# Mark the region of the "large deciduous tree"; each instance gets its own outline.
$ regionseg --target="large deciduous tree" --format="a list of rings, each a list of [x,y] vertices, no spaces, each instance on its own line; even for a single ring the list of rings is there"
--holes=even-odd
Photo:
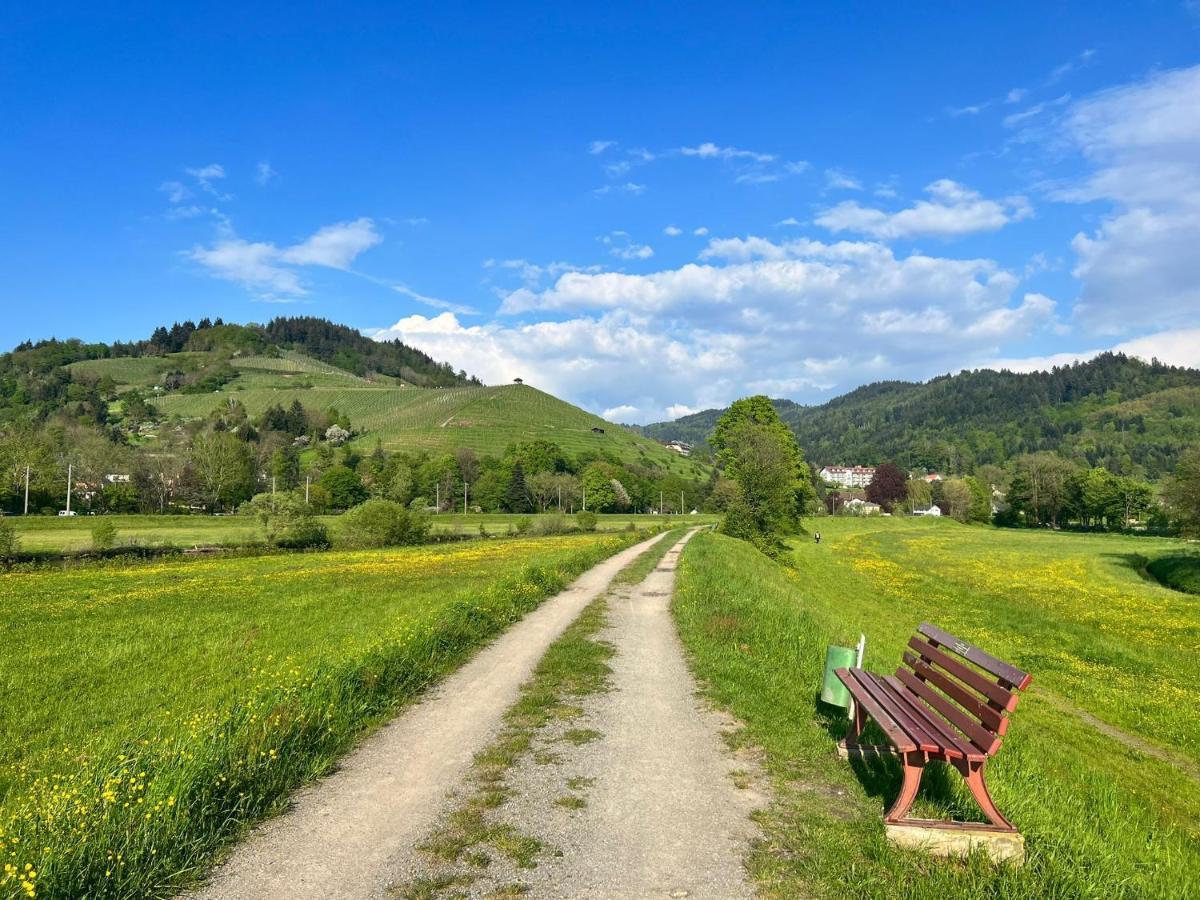
[[[778,535],[794,531],[800,516],[808,507],[814,495],[802,454],[793,434],[783,422],[767,397],[755,396],[735,401],[717,423],[711,443],[715,449],[718,463],[738,488],[737,496],[728,504],[723,530],[734,536],[749,540],[777,556],[780,550]]]
[[[1164,492],[1165,497],[1174,517],[1178,520],[1183,530],[1189,533],[1200,533],[1200,447],[1196,447],[1183,454],[1173,474],[1167,482]]]
[[[907,497],[907,480],[903,471],[893,463],[886,462],[877,467],[871,481],[867,486],[866,493],[867,500],[877,504],[887,512],[891,512],[896,504],[903,502]]]

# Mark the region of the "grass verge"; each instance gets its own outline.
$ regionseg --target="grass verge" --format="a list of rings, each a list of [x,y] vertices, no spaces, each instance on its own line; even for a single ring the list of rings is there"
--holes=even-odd
[[[216,851],[242,834],[252,822],[278,811],[293,788],[327,770],[369,728],[465,660],[475,649],[585,570],[641,536],[622,534],[457,545],[453,547],[98,567],[60,572],[11,573],[0,577],[1,620],[7,635],[23,635],[25,653],[0,656],[0,680],[6,713],[0,721],[0,897],[118,897],[164,895],[200,876]]]
[[[951,862],[892,847],[885,841],[881,814],[900,786],[895,761],[853,767],[837,758],[833,746],[845,727],[844,715],[817,703],[825,648],[866,630],[873,643],[867,666],[881,671],[894,668],[919,616],[951,622],[967,608],[978,629],[998,634],[1021,620],[1040,624],[1018,596],[994,602],[995,612],[972,605],[972,595],[938,594],[936,609],[912,601],[914,570],[894,564],[900,550],[884,553],[853,524],[819,547],[799,548],[797,570],[783,569],[745,544],[717,535],[697,535],[682,557],[673,609],[694,669],[712,699],[746,724],[742,739],[763,748],[776,800],[759,818],[765,838],[753,851],[748,865],[765,895],[773,897],[1194,897],[1200,889],[1200,787],[1182,771],[1109,738],[1037,695],[1040,686],[1084,707],[1087,699],[1071,695],[1070,682],[1029,664],[1038,680],[1018,711],[1004,746],[989,767],[994,797],[1027,836],[1028,863],[1022,868],[992,866],[981,858]],[[956,775],[935,770],[925,780],[916,815],[981,819]],[[925,554],[921,578],[948,580],[954,576]],[[994,559],[1003,559],[1005,537],[989,530],[986,539],[996,538]],[[969,547],[972,530],[954,526]],[[979,558],[963,558],[959,565],[983,565]],[[1119,561],[1111,576],[1125,584]]]
[[[1147,571],[1163,585],[1174,590],[1200,596],[1200,555],[1181,555],[1162,556],[1152,560],[1146,566]]]

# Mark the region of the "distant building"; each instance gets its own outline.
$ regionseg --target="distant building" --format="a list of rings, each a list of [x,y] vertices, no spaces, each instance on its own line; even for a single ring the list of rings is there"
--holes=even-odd
[[[678,440],[672,440],[665,443],[666,448],[683,456],[690,456],[692,449],[691,445]]]
[[[931,504],[930,509],[915,509],[912,514],[915,516],[927,516],[940,517],[942,513],[939,507]]]
[[[131,482],[131,476],[127,474],[107,474],[103,477],[105,481],[111,484],[126,484]]]
[[[865,487],[870,484],[874,476],[875,468],[858,466],[851,467],[841,466],[825,466],[819,473],[823,481],[850,488]]]
[[[939,473],[933,472],[922,476],[922,480],[928,483],[939,482],[944,480],[943,476]]]
[[[591,428],[592,433],[597,434],[605,434],[605,429],[599,426],[595,426]]]
[[[881,505],[858,498],[854,498],[846,502],[843,506],[843,510],[848,514],[865,516],[868,515],[876,515],[882,513]]]

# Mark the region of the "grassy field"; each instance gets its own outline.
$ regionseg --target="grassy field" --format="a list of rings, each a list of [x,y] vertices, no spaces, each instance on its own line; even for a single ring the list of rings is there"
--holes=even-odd
[[[13,572],[0,578],[0,697],[0,897],[123,897],[165,893],[194,877],[216,850],[261,816],[276,810],[290,789],[322,772],[366,729],[464,659],[469,652],[595,562],[634,540],[635,534],[463,542],[439,547],[207,560],[98,564],[62,571]]]
[[[91,528],[99,521],[111,521],[117,527],[117,545],[134,544],[150,547],[234,547],[261,544],[264,539],[263,527],[251,516],[189,516],[116,515],[101,517],[60,517],[38,516],[8,518],[19,538],[22,551],[30,552],[61,552],[92,550]],[[475,536],[481,534],[503,535],[515,531],[522,519],[537,523],[539,517],[510,514],[446,514],[430,515],[432,532]],[[641,515],[603,514],[596,518],[599,531],[668,527],[674,523],[703,524],[716,521],[716,516],[704,515],[681,517]],[[319,516],[336,543],[341,531],[341,516]],[[574,517],[567,516],[568,523],[573,523]]]
[[[1164,588],[1141,574],[1145,559],[1179,550],[1178,541],[969,528],[949,521],[821,519],[822,544],[795,542],[795,570],[781,569],[742,543],[711,534],[697,537],[683,556],[675,610],[685,643],[712,696],[747,724],[741,738],[764,748],[777,799],[762,821],[767,838],[751,857],[751,869],[768,896],[975,897],[1184,897],[1200,893],[1200,728],[1194,711],[1200,703],[1200,610],[1194,598]],[[954,863],[894,849],[885,842],[881,815],[900,785],[895,763],[853,767],[834,756],[845,718],[816,702],[826,644],[852,645],[861,630],[869,636],[865,667],[891,673],[908,638],[921,620],[930,621],[1032,672],[1035,679],[989,772],[993,795],[1027,838],[1028,863],[1021,869],[993,867],[981,859]],[[926,777],[915,815],[983,820],[957,775],[936,770]]]

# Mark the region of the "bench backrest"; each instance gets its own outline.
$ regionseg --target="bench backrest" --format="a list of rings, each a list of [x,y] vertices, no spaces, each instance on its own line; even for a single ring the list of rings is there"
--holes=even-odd
[[[1032,680],[1029,674],[928,623],[922,623],[909,643],[896,677],[910,691],[960,732],[983,753],[991,755],[998,750],[1009,723],[1008,716]]]

